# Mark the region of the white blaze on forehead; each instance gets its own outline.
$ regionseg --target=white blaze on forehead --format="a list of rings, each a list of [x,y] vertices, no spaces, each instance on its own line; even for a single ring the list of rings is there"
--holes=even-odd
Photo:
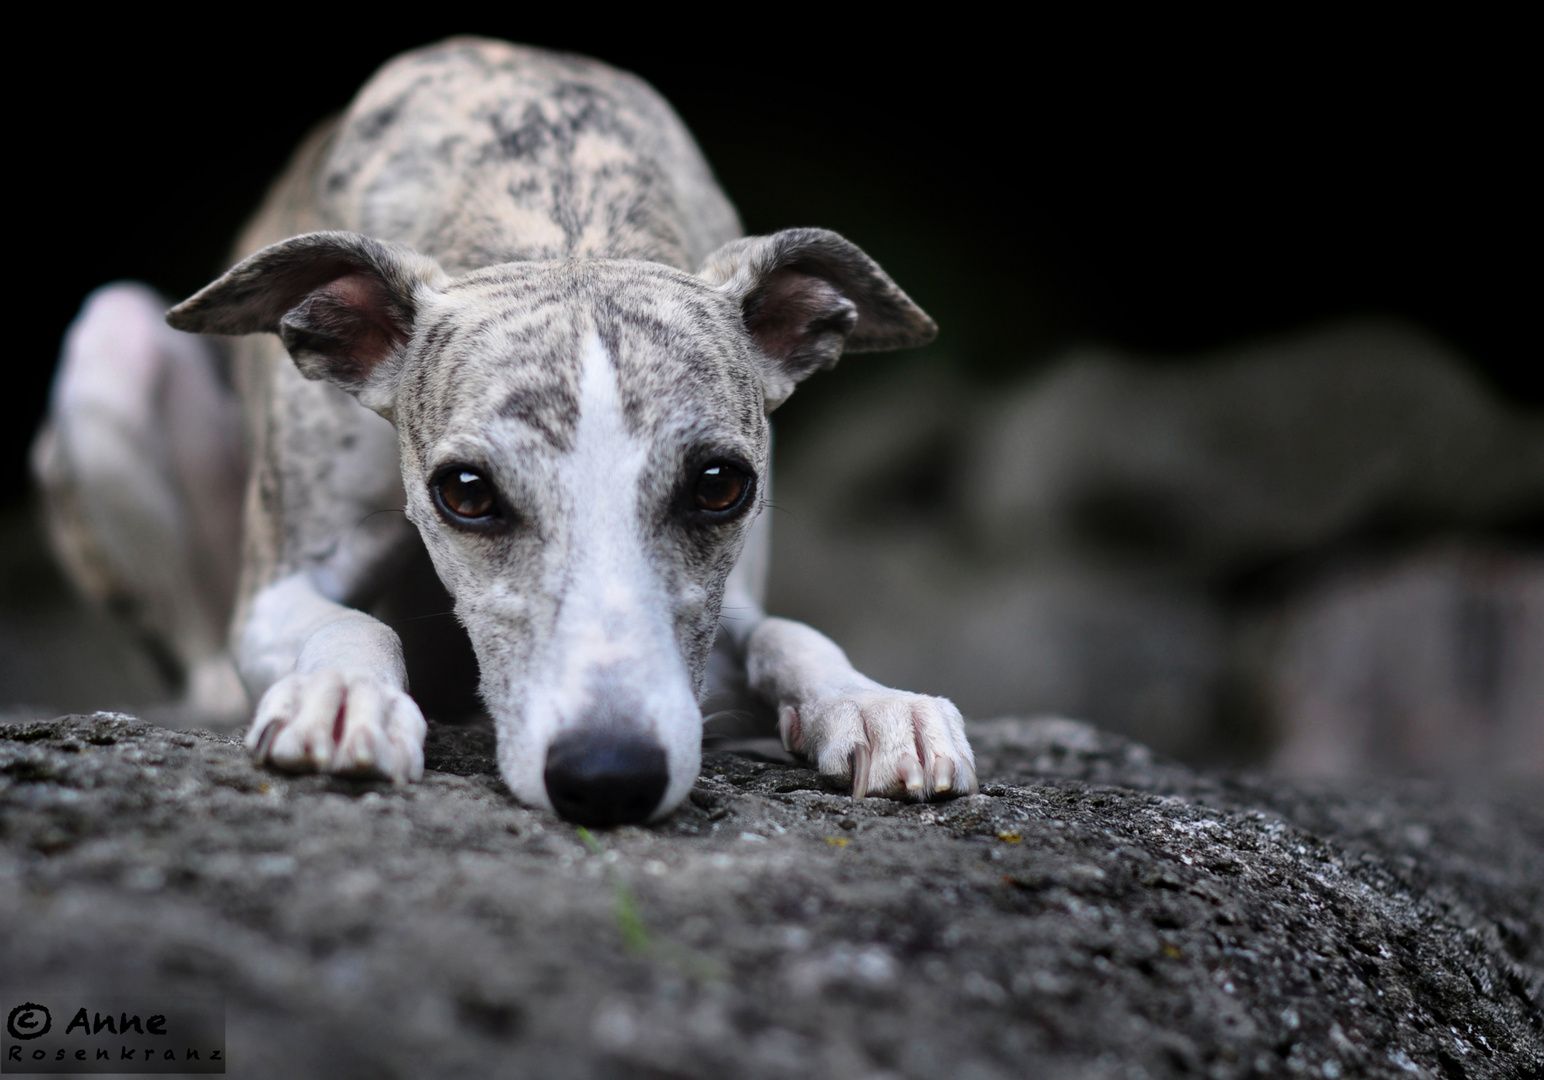
[[[639,489],[648,454],[645,445],[628,429],[623,412],[616,368],[598,335],[592,332],[584,342],[579,387],[579,415],[573,451],[561,470],[572,515],[570,530],[574,559],[560,623],[560,649],[560,682],[569,683],[585,669],[635,658],[649,645],[631,625],[640,614],[652,581],[639,519]]]
[[[578,421],[572,449],[559,468],[570,553],[561,605],[545,660],[538,662],[526,707],[520,752],[501,753],[506,777],[521,798],[542,804],[546,792],[535,798],[548,746],[558,734],[601,718],[593,711],[604,704],[625,712],[610,718],[656,736],[666,751],[671,777],[662,806],[673,807],[692,785],[700,762],[701,717],[674,631],[672,610],[664,587],[650,559],[641,496],[650,447],[627,427],[619,389],[617,367],[593,331],[582,346]]]

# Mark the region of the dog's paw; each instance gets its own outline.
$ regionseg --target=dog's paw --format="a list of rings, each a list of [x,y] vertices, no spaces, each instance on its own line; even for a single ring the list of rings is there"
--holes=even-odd
[[[785,748],[812,761],[821,773],[851,780],[853,798],[875,795],[897,795],[920,800],[974,794],[978,789],[974,760],[959,711],[950,700],[873,686],[812,698],[797,704],[783,704],[779,710],[779,729]]]
[[[369,676],[332,669],[288,675],[269,688],[260,701],[245,743],[258,764],[270,763],[286,771],[378,776],[400,783],[422,779],[426,722],[418,706],[406,693]]]

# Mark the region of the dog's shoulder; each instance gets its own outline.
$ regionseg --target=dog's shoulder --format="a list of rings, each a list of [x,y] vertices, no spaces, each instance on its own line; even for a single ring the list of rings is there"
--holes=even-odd
[[[642,258],[694,270],[710,250],[739,234],[739,222],[686,128],[663,98],[641,79],[589,58],[464,36],[401,55],[384,65],[363,88],[333,131],[314,188],[319,216],[327,225],[401,242],[434,256],[453,273],[499,262],[562,257]]]

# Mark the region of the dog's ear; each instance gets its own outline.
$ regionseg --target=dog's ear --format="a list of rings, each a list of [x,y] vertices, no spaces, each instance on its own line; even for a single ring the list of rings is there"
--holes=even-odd
[[[220,334],[277,333],[302,374],[308,378],[329,381],[355,395],[364,405],[390,418],[406,344],[411,339],[416,312],[423,300],[448,279],[435,261],[409,248],[346,232],[316,232],[279,242],[254,254],[168,313],[167,322],[180,331]]]
[[[784,402],[798,382],[817,370],[831,368],[844,351],[873,351],[915,347],[933,340],[937,326],[862,250],[836,233],[820,228],[788,229],[768,236],[743,238],[724,245],[709,257],[699,275],[739,302],[746,328],[770,364],[763,377],[767,411]]]

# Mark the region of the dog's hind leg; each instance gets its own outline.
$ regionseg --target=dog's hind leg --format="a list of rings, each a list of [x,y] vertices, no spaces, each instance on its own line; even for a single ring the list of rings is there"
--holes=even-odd
[[[49,414],[32,448],[33,472],[41,488],[51,546],[70,579],[87,598],[125,614],[182,671],[185,707],[198,716],[231,717],[245,710],[245,694],[224,648],[226,624],[235,587],[244,468],[239,406],[220,378],[212,346],[197,337],[172,330],[164,324],[165,302],[147,287],[121,282],[93,292],[68,330],[51,393]]]

